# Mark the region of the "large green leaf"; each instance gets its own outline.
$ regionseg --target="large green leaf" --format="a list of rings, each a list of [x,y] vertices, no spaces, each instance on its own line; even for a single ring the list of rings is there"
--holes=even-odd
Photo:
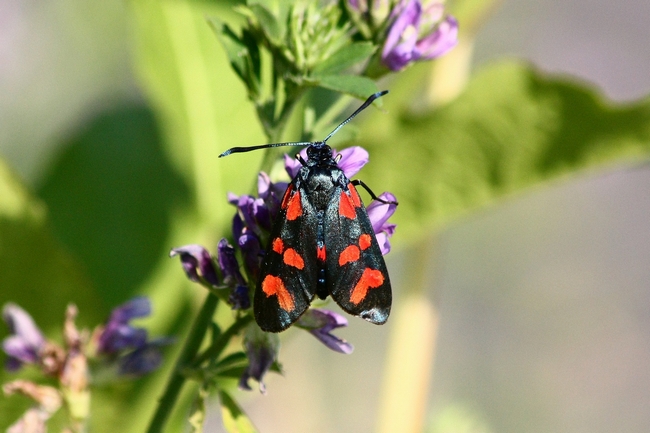
[[[84,264],[104,301],[113,307],[139,292],[139,287],[149,276],[160,257],[165,256],[170,247],[168,240],[172,217],[178,214],[177,208],[190,204],[187,187],[164,158],[157,126],[149,109],[135,106],[116,109],[98,116],[81,132],[70,140],[52,168],[40,192],[50,209],[51,219],[57,235]]]
[[[518,192],[526,187],[592,167],[615,161],[647,158],[650,148],[650,101],[618,106],[605,102],[592,87],[562,78],[544,75],[527,65],[514,62],[506,62],[486,68],[475,76],[464,93],[450,105],[427,113],[416,115],[396,106],[390,95],[383,98],[390,115],[375,114],[365,126],[361,144],[370,150],[371,160],[360,174],[379,193],[383,188],[395,193],[400,203],[396,216],[401,236],[415,234],[451,221],[498,198]]]

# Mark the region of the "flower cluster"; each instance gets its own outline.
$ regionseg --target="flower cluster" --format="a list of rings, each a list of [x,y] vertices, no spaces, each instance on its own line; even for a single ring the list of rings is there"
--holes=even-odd
[[[380,56],[382,65],[392,71],[400,71],[413,62],[438,58],[446,53],[456,45],[458,36],[458,23],[453,16],[445,15],[444,3],[436,1],[406,0],[348,0],[347,5],[349,11],[358,31],[362,34],[364,38],[373,41],[377,41],[381,44]]]
[[[114,309],[106,323],[95,328],[90,339],[88,330],[77,330],[75,322],[78,312],[74,305],[68,305],[63,330],[63,346],[47,339],[27,312],[16,304],[8,303],[2,309],[3,318],[11,333],[3,342],[3,349],[7,356],[6,369],[16,371],[24,365],[36,365],[46,376],[58,378],[60,389],[48,386],[41,386],[28,381],[17,380],[4,385],[5,394],[19,393],[30,397],[36,404],[14,425],[17,429],[35,422],[44,428],[46,421],[57,411],[64,401],[75,419],[80,420],[87,418],[89,409],[91,365],[92,361],[101,364],[104,369],[115,370],[119,376],[140,376],[156,369],[162,361],[161,347],[171,341],[165,338],[148,341],[146,329],[133,327],[129,322],[135,318],[148,316],[151,312],[150,301],[144,297],[137,297]]]
[[[403,69],[411,62],[422,60],[430,60],[441,56],[446,53],[457,44],[458,24],[455,18],[451,16],[444,16],[444,4],[435,2],[425,6],[418,0],[410,0],[399,5],[391,12],[394,19],[389,29],[381,54],[382,62],[393,71],[398,71]]]
[[[231,246],[225,238],[218,243],[216,260],[212,258],[206,249],[198,245],[189,245],[172,249],[170,256],[180,255],[182,265],[189,279],[202,283],[212,290],[229,289],[227,299],[234,310],[247,310],[251,307],[250,294],[258,283],[261,262],[273,222],[279,213],[281,201],[288,186],[287,182],[272,182],[266,173],[261,172],[258,177],[258,196],[228,194],[228,202],[237,208],[232,224],[232,231],[235,247]],[[249,363],[240,380],[240,388],[249,390],[248,379],[252,378],[260,382],[260,389],[263,390],[262,378],[277,358],[278,345],[275,337],[262,332],[254,323],[244,337],[244,344]],[[296,326],[308,331],[329,348],[340,353],[349,354],[353,349],[352,345],[331,333],[334,329],[347,326],[347,320],[338,314],[327,310],[311,308],[297,321]],[[387,203],[375,200],[366,208],[383,255],[390,251],[390,239],[396,226],[388,222],[396,208],[394,195],[385,191],[378,197]],[[333,151],[333,157],[338,160],[338,166],[349,178],[356,174],[369,160],[368,152],[360,147],[352,147],[339,152]],[[301,166],[300,160],[285,155],[284,163],[287,174],[292,178],[296,176]],[[299,153],[302,159],[307,160],[306,148]],[[243,266],[240,267],[236,252],[239,252]]]

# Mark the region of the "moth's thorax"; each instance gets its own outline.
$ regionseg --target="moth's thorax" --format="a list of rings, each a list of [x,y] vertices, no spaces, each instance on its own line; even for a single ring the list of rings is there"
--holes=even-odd
[[[318,166],[308,166],[301,169],[299,176],[301,181],[300,184],[308,194],[309,200],[317,210],[325,210],[330,203],[333,192],[337,190],[336,186],[342,186],[347,184],[345,176],[342,171],[335,166],[333,167],[316,165]]]

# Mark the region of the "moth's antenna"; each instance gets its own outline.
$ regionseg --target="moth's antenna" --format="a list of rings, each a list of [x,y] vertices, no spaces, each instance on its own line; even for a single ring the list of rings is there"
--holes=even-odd
[[[260,145],[253,146],[247,147],[234,147],[227,150],[218,156],[220,157],[224,157],[229,155],[233,153],[241,153],[256,150],[275,147],[288,146],[303,146],[312,144],[312,142],[285,142],[283,143],[276,143]]]
[[[323,141],[325,143],[341,128],[350,121],[357,115],[371,104],[378,98],[388,93],[388,90],[384,90],[376,93],[372,95],[354,112],[345,120],[338,125]]]
[[[224,157],[234,153],[241,153],[261,149],[285,146],[305,146],[313,144],[313,142],[285,142],[283,143],[275,143],[245,147],[234,147],[227,150],[218,156],[220,157]],[[388,93],[388,89],[380,92],[378,92],[372,95],[353,113],[345,120],[336,127],[322,142],[325,143],[343,126],[350,121],[357,115],[371,104],[376,99]]]

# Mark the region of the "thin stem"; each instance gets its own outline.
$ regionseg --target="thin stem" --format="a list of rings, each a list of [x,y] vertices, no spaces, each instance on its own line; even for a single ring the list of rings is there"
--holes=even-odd
[[[149,433],[158,433],[162,432],[165,424],[170,415],[186,379],[182,373],[183,369],[190,366],[198,351],[211,322],[219,300],[214,294],[208,294],[201,309],[194,322],[188,336],[184,346],[179,356],[166,388],[160,400],[156,411],[147,431]]]
[[[209,347],[201,354],[197,356],[193,363],[194,367],[199,367],[204,361],[218,357],[229,342],[235,336],[245,327],[251,322],[253,318],[252,315],[244,315],[238,319],[224,332],[218,337],[214,344]]]

